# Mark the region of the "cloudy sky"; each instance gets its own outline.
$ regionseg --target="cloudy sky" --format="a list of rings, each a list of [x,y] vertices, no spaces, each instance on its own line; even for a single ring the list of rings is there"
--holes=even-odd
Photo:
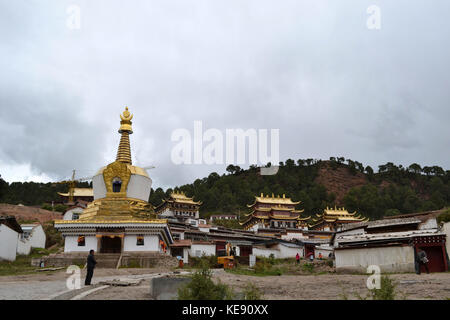
[[[16,0],[0,0],[0,173],[6,181],[53,181],[68,178],[76,168],[78,177],[92,175],[100,167],[115,160],[118,141],[119,115],[127,105],[134,116],[131,140],[134,165],[155,165],[150,172],[155,187],[169,187],[191,182],[214,171],[223,172],[226,165],[175,165],[171,159],[171,151],[176,143],[170,140],[173,130],[184,128],[193,132],[194,120],[202,121],[204,129],[215,128],[225,133],[226,129],[280,129],[280,159],[318,158],[327,159],[331,156],[344,156],[374,167],[389,161],[405,165],[417,162],[422,165],[438,165],[450,170],[450,44],[450,1],[380,0],[307,0],[153,0],[143,1],[101,0],[92,1]],[[369,29],[374,16],[366,10],[374,4],[380,9],[380,29]]]

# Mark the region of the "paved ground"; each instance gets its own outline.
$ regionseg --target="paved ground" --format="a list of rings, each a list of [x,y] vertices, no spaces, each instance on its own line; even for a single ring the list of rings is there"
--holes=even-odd
[[[28,300],[53,299],[64,294],[67,298],[71,298],[76,292],[80,292],[91,289],[96,286],[101,282],[115,280],[122,280],[126,281],[136,279],[149,279],[152,277],[159,276],[169,271],[162,269],[100,269],[95,270],[94,277],[92,281],[93,286],[84,287],[85,270],[81,270],[81,285],[82,289],[67,294],[68,289],[66,285],[67,280],[70,275],[64,271],[60,271],[49,274],[38,274],[15,276],[0,276],[0,300]]]
[[[94,286],[84,287],[78,290],[68,292],[65,284],[68,276],[65,272],[58,272],[48,275],[39,274],[35,275],[0,277],[0,299],[72,299],[97,300],[130,300],[150,299],[149,288],[151,278],[165,275],[170,271],[158,269],[99,269],[95,271],[93,282]],[[251,282],[261,290],[266,300],[289,299],[358,299],[358,295],[363,297],[367,295],[366,275],[343,275],[333,274],[311,275],[291,275],[260,277],[230,274],[219,269],[214,271],[214,279],[230,285],[238,293],[247,283]],[[397,299],[450,299],[450,273],[418,274],[401,274],[389,275],[396,283]],[[116,286],[108,286],[94,292],[89,291],[100,288],[100,282],[115,280],[134,282],[134,285],[124,287]],[[82,271],[82,283],[86,272]]]

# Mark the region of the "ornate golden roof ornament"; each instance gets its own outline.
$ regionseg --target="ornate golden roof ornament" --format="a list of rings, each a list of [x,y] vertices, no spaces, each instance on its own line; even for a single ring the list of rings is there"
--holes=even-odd
[[[124,112],[120,116],[121,120],[120,124],[121,124],[120,128],[118,132],[121,134],[121,138],[118,149],[116,160],[123,163],[132,164],[131,155],[130,143],[129,139],[129,135],[133,133],[132,128],[132,124],[131,119],[133,118],[133,114],[128,111],[128,107],[126,107]]]
[[[131,121],[133,117],[133,114],[130,113],[128,109],[128,107],[126,107],[124,112],[120,115],[121,121],[121,126],[118,133],[127,132],[130,134],[133,134],[131,125],[132,123]]]

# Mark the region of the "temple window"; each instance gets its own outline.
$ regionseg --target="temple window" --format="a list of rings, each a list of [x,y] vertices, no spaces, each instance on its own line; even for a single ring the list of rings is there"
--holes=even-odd
[[[85,246],[85,237],[83,236],[79,236],[77,240],[78,246]]]
[[[112,182],[113,186],[113,192],[120,192],[121,190],[121,188],[122,182],[120,178],[116,177],[117,178],[114,178]]]
[[[142,236],[138,236],[137,239],[136,245],[139,246],[144,246],[144,237]]]

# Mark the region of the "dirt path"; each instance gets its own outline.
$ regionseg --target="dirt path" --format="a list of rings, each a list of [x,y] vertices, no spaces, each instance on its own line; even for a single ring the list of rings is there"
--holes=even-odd
[[[337,300],[346,298],[349,299],[359,299],[355,294],[365,297],[368,291],[366,284],[367,276],[363,275],[347,275],[333,274],[311,275],[290,275],[260,277],[241,275],[236,275],[226,272],[216,272],[214,277],[236,289],[241,289],[250,281],[264,293],[264,299],[271,300],[301,300],[306,299],[321,300],[328,299]],[[397,283],[396,291],[398,294],[397,299],[446,299],[450,298],[450,273],[418,274],[397,274],[389,276]]]
[[[367,295],[366,282],[368,277],[364,275],[346,275],[332,274],[310,275],[290,275],[259,277],[244,275],[236,275],[217,269],[214,273],[214,279],[229,285],[237,292],[241,291],[250,281],[263,292],[265,300],[297,300],[310,299],[317,300],[330,299],[335,300],[346,299],[358,299],[357,294],[363,297]],[[67,274],[63,271],[45,275],[43,274],[0,277],[0,299],[44,299],[67,290],[66,285]],[[94,275],[93,284],[98,284],[102,281],[123,277],[138,278],[145,276],[139,285],[126,287],[111,287],[92,293],[82,299],[89,300],[135,300],[150,299],[150,277],[170,271],[161,269],[97,269]],[[389,276],[397,283],[397,299],[436,299],[441,300],[450,298],[450,273],[418,274],[397,274]],[[84,280],[85,272],[84,270],[80,279]],[[69,299],[75,294],[69,294],[65,297]],[[84,288],[80,292],[88,289]]]

